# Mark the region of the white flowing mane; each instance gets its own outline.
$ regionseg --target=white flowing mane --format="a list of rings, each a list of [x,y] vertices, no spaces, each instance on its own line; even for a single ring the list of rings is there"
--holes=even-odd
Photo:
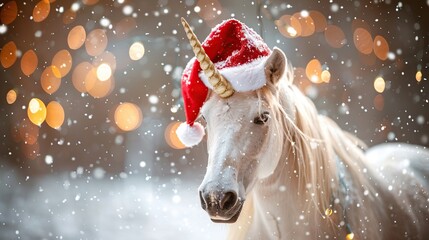
[[[312,101],[303,94],[292,82],[293,74],[289,67],[278,85],[275,85],[268,81],[265,87],[257,91],[260,104],[267,103],[273,113],[271,124],[276,125],[270,128],[270,134],[284,140],[278,146],[278,151],[282,153],[274,174],[263,180],[265,185],[286,185],[285,180],[296,177],[298,181],[296,194],[302,199],[310,224],[329,225],[334,235],[345,237],[347,233],[345,225],[351,224],[354,232],[359,232],[369,239],[378,239],[380,230],[375,226],[382,223],[381,219],[388,218],[379,195],[384,195],[380,190],[381,186],[377,186],[375,176],[375,170],[368,166],[364,151],[366,147],[363,142],[351,134],[344,131],[331,119],[318,113]],[[230,227],[229,239],[243,239],[251,224],[256,206],[250,194],[242,212],[243,217]],[[398,207],[402,204],[411,204],[411,200],[404,196],[391,204]],[[406,213],[407,216],[414,220],[418,220],[413,213]],[[348,198],[352,198],[353,206],[347,206]],[[331,209],[336,213],[329,218]],[[274,158],[277,151],[271,151]],[[354,214],[346,214],[347,209]],[[359,208],[366,210],[359,212]],[[319,219],[326,219],[325,223]]]
[[[361,149],[366,145],[355,137],[339,128],[332,120],[327,117],[318,114],[314,104],[294,85],[290,84],[293,74],[289,67],[287,72],[279,85],[275,86],[268,81],[266,88],[260,89],[258,95],[268,103],[274,113],[272,124],[277,124],[276,127],[270,128],[272,132],[270,134],[282,135],[284,140],[282,146],[283,157],[278,164],[285,164],[285,160],[290,164],[295,164],[298,171],[300,193],[308,192],[313,196],[310,202],[319,210],[319,214],[324,214],[325,209],[331,204],[331,200],[332,193],[339,185],[337,159],[347,168],[353,179],[361,183],[362,191],[371,189],[370,185],[362,173],[365,168],[363,161],[365,157]],[[293,109],[286,109],[291,106]]]

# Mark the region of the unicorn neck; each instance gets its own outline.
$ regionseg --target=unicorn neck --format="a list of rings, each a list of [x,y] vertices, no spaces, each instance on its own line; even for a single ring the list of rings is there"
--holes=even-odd
[[[329,224],[321,224],[322,216],[319,210],[312,204],[310,204],[312,198],[311,193],[302,189],[299,182],[298,169],[293,167],[297,165],[292,163],[290,156],[282,156],[288,161],[281,161],[275,172],[269,177],[258,182],[255,186],[253,193],[254,215],[253,226],[261,226],[255,228],[251,226],[249,236],[257,236],[261,239],[316,239],[314,234],[321,231],[328,235],[336,236]]]

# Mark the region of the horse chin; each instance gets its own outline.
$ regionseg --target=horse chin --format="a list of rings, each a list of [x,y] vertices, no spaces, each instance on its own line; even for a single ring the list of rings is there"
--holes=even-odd
[[[226,223],[231,224],[236,222],[241,212],[243,204],[241,204],[241,205],[237,211],[233,216],[228,219],[211,218],[210,218],[212,222],[217,223]]]

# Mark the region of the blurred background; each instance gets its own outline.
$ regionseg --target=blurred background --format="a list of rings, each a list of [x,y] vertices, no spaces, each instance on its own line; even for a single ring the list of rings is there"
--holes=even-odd
[[[261,35],[269,46],[282,48],[295,70],[295,84],[314,101],[320,113],[331,117],[344,129],[353,133],[370,146],[385,142],[405,142],[429,147],[429,95],[428,91],[429,45],[429,0],[409,1],[378,0],[372,1],[298,1],[156,0],[152,1],[122,0],[79,0],[67,1],[45,0],[14,1],[7,0],[0,2],[0,61],[0,239],[216,239],[224,236],[228,226],[211,223],[200,207],[196,190],[204,174],[206,163],[206,142],[188,150],[178,141],[175,130],[184,117],[180,88],[180,78],[184,67],[193,55],[180,24],[180,17],[185,17],[202,41],[212,28],[226,19],[233,17],[243,22]]]

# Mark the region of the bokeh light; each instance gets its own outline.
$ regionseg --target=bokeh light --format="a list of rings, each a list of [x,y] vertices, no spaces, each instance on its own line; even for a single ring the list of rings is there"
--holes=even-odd
[[[55,101],[52,101],[47,105],[46,109],[47,107],[46,123],[52,128],[56,129],[60,128],[64,121],[65,117],[64,109],[63,108],[61,104]]]
[[[71,69],[72,65],[72,57],[68,50],[59,50],[55,55],[52,60],[52,66],[55,66],[59,71],[59,75],[56,75],[56,77],[61,78],[67,75]],[[58,72],[53,72],[56,73]]]
[[[121,130],[126,131],[130,131],[134,130],[139,127],[141,123],[143,118],[142,113],[139,107],[132,103],[127,102],[120,104],[116,109],[114,115],[114,119],[116,124]]]
[[[180,122],[173,122],[169,124],[165,130],[164,136],[167,144],[171,147],[175,149],[183,149],[186,147],[179,139],[176,133],[176,131],[180,124]]]
[[[112,75],[112,70],[108,64],[106,63],[101,63],[97,68],[97,78],[101,81],[105,81],[109,79]]]
[[[17,93],[14,89],[10,89],[12,90],[9,90],[6,96],[6,100],[8,104],[12,104],[16,101],[17,97]]]
[[[97,69],[93,66],[91,64],[91,68],[86,74],[83,83],[84,83],[85,91],[88,92],[93,89],[96,83],[96,82],[100,82],[97,77]]]
[[[372,53],[373,49],[373,40],[371,35],[366,29],[362,28],[358,28],[356,29],[355,30],[353,36],[354,43],[359,52],[360,52],[367,55]]]
[[[56,66],[49,66],[42,72],[41,79],[41,84],[42,88],[46,93],[51,94],[57,91],[59,88],[61,84],[60,72],[57,68]]]
[[[103,81],[96,79],[93,83],[92,88],[89,84],[85,87],[91,87],[86,90],[89,92],[88,93],[95,98],[101,98],[106,96],[111,93],[114,88],[114,79],[115,78],[111,77]],[[91,71],[87,76],[85,80],[89,83],[90,79],[93,79],[93,76],[91,74],[95,71]],[[92,78],[88,78],[89,75]]]
[[[137,29],[137,23],[135,19],[131,17],[125,17],[118,22],[114,28],[118,38],[126,38],[133,30]]]
[[[1,58],[0,60],[2,65],[4,68],[8,68],[12,66],[15,62],[17,60],[17,56],[16,54],[17,50],[17,46],[16,45],[13,41],[9,41],[9,42],[5,44],[1,50],[0,56]]]
[[[343,47],[346,43],[346,40],[345,35],[343,31],[340,27],[333,25],[328,25],[324,33],[325,38],[327,42],[331,47],[335,48],[339,48]]]
[[[39,126],[45,121],[47,113],[46,107],[44,103],[39,99],[38,98],[34,98],[32,99],[31,99],[28,105],[27,114],[30,121],[34,124]]]
[[[320,63],[318,59],[313,59],[309,61],[306,67],[306,74],[307,78],[311,80],[314,83],[321,83],[322,81],[321,77],[322,69],[321,63]]]
[[[307,13],[307,14],[303,14],[302,12],[295,13],[292,17],[296,18],[298,20],[301,27],[301,31],[300,36],[304,37],[312,35],[315,31],[315,27],[313,19],[308,14],[309,13],[305,11],[303,12]]]
[[[331,75],[329,71],[327,70],[323,70],[321,74],[321,80],[326,83],[329,83],[331,78]]]
[[[378,94],[374,97],[373,104],[375,109],[379,111],[382,111],[384,107],[384,98],[382,94]]]
[[[129,49],[129,55],[132,60],[138,60],[142,58],[145,52],[145,50],[144,45],[140,42],[136,42],[132,44]]]
[[[77,16],[76,12],[70,9],[68,9],[68,11],[67,9],[63,15],[63,19],[62,19],[64,24],[69,24],[73,23],[76,19]]]
[[[420,82],[422,79],[422,72],[421,71],[417,71],[416,76],[415,77],[417,82]]]
[[[45,0],[40,0],[35,6],[33,10],[33,20],[36,22],[41,22],[46,19],[49,15],[50,11],[50,2]]]
[[[374,82],[374,89],[379,93],[383,93],[385,89],[385,80],[381,77],[377,77]]]
[[[107,46],[108,42],[108,39],[104,29],[94,29],[89,33],[85,42],[86,53],[87,52],[89,56],[96,56],[102,54],[105,50]]]
[[[0,14],[2,23],[7,25],[12,23],[16,18],[18,13],[18,9],[17,6],[16,1],[10,1],[6,3],[5,3],[2,8]]]
[[[107,64],[108,64],[111,69],[112,73],[116,70],[116,57],[112,53],[108,51],[104,51],[103,53],[97,56],[95,56],[93,61],[92,64],[95,68],[104,63]]]
[[[74,68],[72,75],[72,81],[73,85],[79,92],[83,93],[87,92],[87,87],[86,85],[91,84],[93,85],[89,88],[93,88],[94,82],[90,83],[89,82],[87,83],[86,81],[88,73],[93,70],[93,67],[91,63],[85,61],[80,63]]]
[[[78,25],[71,29],[68,35],[67,41],[68,43],[69,48],[73,50],[79,49],[85,42],[86,38],[86,32],[82,25]]]
[[[388,56],[389,50],[389,45],[385,38],[381,36],[377,35],[374,39],[374,42],[373,46],[375,55],[381,60],[386,60]]]
[[[310,17],[313,19],[315,30],[317,32],[322,32],[326,30],[327,26],[327,22],[325,17],[321,12],[312,10],[314,11],[312,11],[309,12]]]
[[[33,50],[32,51],[31,49],[24,53],[24,54],[22,58],[21,59],[21,69],[24,75],[29,76],[36,70],[38,63],[38,58],[36,54]]]
[[[275,21],[275,23],[277,26],[279,30],[282,35],[288,38],[295,38],[300,36],[301,32],[301,27],[300,23],[298,19],[290,15],[282,15],[279,20]]]

